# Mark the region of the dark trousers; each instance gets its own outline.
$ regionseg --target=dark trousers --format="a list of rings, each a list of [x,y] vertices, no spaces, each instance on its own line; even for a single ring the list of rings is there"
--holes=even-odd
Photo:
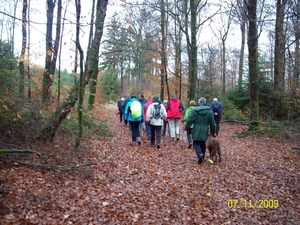
[[[151,127],[150,122],[145,122],[146,128],[146,132],[149,139],[151,136]]]
[[[190,128],[186,130],[188,143],[191,144],[192,144],[192,128],[191,130]]]
[[[218,116],[213,119],[215,119],[216,127],[216,135],[218,135],[220,127],[220,124],[221,116]]]
[[[131,125],[132,141],[134,143],[136,143],[137,139],[140,140],[141,138],[139,126],[140,128],[140,125],[141,121],[129,121],[130,127]]]
[[[206,145],[206,141],[195,141],[194,139],[193,144],[194,150],[195,150],[199,160],[202,158],[203,160],[205,157]]]
[[[151,144],[155,144],[155,138],[156,140],[156,144],[159,145],[160,145],[161,139],[161,130],[162,126],[156,126],[150,125],[151,127]]]
[[[123,112],[119,112],[120,120],[120,122],[122,122],[123,116]]]

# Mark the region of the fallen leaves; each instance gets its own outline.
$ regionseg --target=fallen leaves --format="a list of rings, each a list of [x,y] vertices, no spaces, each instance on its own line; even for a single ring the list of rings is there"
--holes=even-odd
[[[290,144],[256,136],[239,138],[235,135],[246,128],[241,125],[221,124],[220,139],[223,152],[223,163],[214,163],[209,160],[200,165],[197,163],[195,151],[188,149],[184,133],[179,141],[173,141],[167,136],[162,138],[160,152],[150,145],[149,141],[143,137],[141,146],[129,146],[131,135],[127,127],[112,116],[115,112],[110,108],[104,110],[97,114],[110,120],[110,127],[114,133],[114,137],[103,139],[93,138],[82,142],[81,151],[75,155],[68,147],[71,140],[65,140],[58,137],[53,145],[47,144],[42,147],[47,150],[47,156],[54,164],[69,160],[70,165],[76,165],[77,170],[82,165],[91,165],[91,169],[80,172],[73,170],[61,173],[9,163],[0,166],[0,189],[9,190],[9,194],[0,196],[0,220],[2,224],[188,224],[296,224],[300,219],[300,175],[299,171],[300,165],[299,154],[290,150]],[[257,200],[278,200],[279,208],[258,208],[258,204],[251,208],[249,204],[243,205],[239,204],[229,207],[227,202],[232,200],[252,202],[252,206]],[[39,158],[31,157],[30,160],[39,160]],[[210,156],[207,152],[206,159]]]

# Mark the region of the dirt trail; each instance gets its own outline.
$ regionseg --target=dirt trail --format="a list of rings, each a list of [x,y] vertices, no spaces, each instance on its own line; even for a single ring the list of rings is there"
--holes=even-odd
[[[296,152],[292,151],[290,146],[282,140],[276,140],[260,137],[237,138],[237,134],[248,128],[244,126],[221,123],[219,138],[222,144],[223,162],[215,164],[205,163],[201,165],[197,164],[195,151],[187,148],[187,142],[184,133],[180,141],[173,141],[167,136],[163,138],[160,151],[150,146],[149,141],[143,138],[141,146],[129,146],[131,135],[127,127],[119,122],[114,104],[94,113],[102,120],[106,118],[113,133],[113,137],[104,139],[94,138],[83,143],[82,148],[85,159],[77,163],[93,162],[91,177],[74,176],[74,173],[56,174],[50,171],[37,171],[32,168],[12,166],[8,170],[1,167],[0,174],[7,179],[3,188],[10,190],[10,194],[1,198],[3,211],[0,215],[0,224],[58,224],[299,224],[300,218],[300,157]]]

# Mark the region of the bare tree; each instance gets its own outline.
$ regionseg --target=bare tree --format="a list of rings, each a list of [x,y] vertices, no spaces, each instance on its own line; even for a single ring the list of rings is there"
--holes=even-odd
[[[23,98],[24,96],[24,88],[25,82],[24,84],[25,78],[25,57],[27,42],[27,30],[26,32],[27,26],[27,0],[23,0],[22,17],[22,42],[21,53],[19,63],[20,78],[19,89],[19,93]]]

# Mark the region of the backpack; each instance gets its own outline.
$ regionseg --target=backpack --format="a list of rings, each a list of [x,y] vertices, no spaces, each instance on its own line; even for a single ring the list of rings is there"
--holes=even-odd
[[[153,114],[153,118],[157,119],[161,119],[162,118],[161,111],[161,104],[155,104],[153,105],[154,107]]]
[[[130,108],[131,114],[134,119],[138,119],[142,114],[142,109],[141,105],[139,101],[133,101],[130,106]]]
[[[218,103],[214,103],[212,109],[213,107],[213,112],[217,112],[218,114],[219,110],[219,106]]]
[[[117,106],[119,107],[117,108],[121,108],[123,104],[124,100],[119,100]]]

